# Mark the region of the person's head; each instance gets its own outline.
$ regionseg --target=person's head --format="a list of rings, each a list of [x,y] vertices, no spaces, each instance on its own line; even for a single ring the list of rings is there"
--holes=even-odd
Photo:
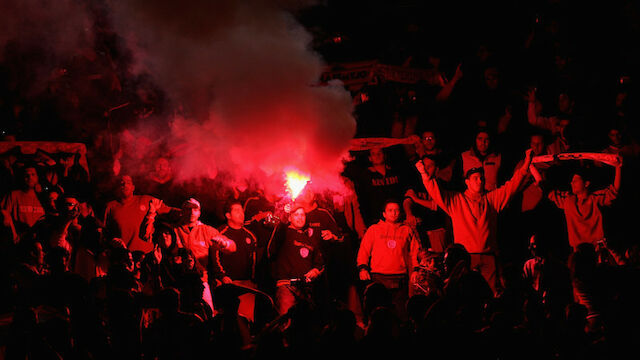
[[[437,166],[435,161],[432,157],[428,156],[424,156],[422,160],[424,167],[425,171],[429,177],[433,177],[435,174],[437,170]]]
[[[177,263],[182,264],[183,268],[187,270],[191,270],[195,269],[196,265],[196,258],[192,251],[192,250],[185,248],[180,248],[177,253],[177,256],[181,259],[177,260],[173,260]]]
[[[289,220],[292,227],[299,230],[303,228],[305,228],[304,227],[306,223],[306,214],[304,208],[301,206],[297,206],[299,207],[294,208],[290,214],[289,216]]]
[[[17,255],[21,262],[32,265],[40,269],[44,264],[44,253],[43,248],[41,243],[33,239],[26,238],[22,240],[18,243],[17,250]]]
[[[117,187],[118,197],[126,199],[132,197],[135,189],[135,187],[131,176],[127,175],[122,175],[118,180],[118,189]]]
[[[495,90],[498,88],[499,84],[499,80],[500,76],[499,72],[497,68],[493,66],[486,68],[484,72],[484,78],[486,87],[491,90]]]
[[[171,175],[171,170],[172,170],[169,162],[168,159],[161,157],[156,160],[154,164],[154,172],[157,177],[161,178],[165,178]]]
[[[69,194],[62,194],[58,199],[56,203],[56,208],[61,216],[69,220],[74,219],[78,217],[80,213],[80,205],[79,201],[76,196]]]
[[[425,150],[428,151],[433,151],[436,147],[437,143],[436,141],[436,137],[434,132],[430,130],[428,130],[423,132],[421,140]]]
[[[573,174],[571,181],[571,190],[574,195],[579,195],[587,193],[589,189],[590,182],[587,177],[586,173],[583,171],[578,171]]]
[[[35,188],[39,182],[39,179],[37,171],[36,166],[32,164],[27,164],[23,169],[23,177],[25,188],[30,189],[35,189]]]
[[[569,128],[571,121],[568,117],[563,117],[559,119],[559,120],[556,127],[556,133],[560,135],[561,138],[565,139],[566,137],[566,131],[568,126]]]
[[[399,221],[401,212],[400,211],[400,203],[396,200],[392,199],[387,201],[384,206],[383,217],[386,222],[391,223],[396,223]]]
[[[129,273],[133,273],[135,266],[133,258],[131,252],[127,249],[123,247],[111,248],[109,259],[110,262],[109,269],[110,272],[114,270],[121,270],[125,271]]]
[[[563,92],[559,94],[558,99],[558,109],[561,113],[565,113],[566,114],[571,112],[574,104],[574,102],[571,98],[567,92]]]
[[[70,258],[70,254],[68,250],[59,246],[57,246],[50,249],[45,256],[46,262],[51,272],[59,273],[68,271]]]
[[[485,187],[485,181],[484,170],[481,166],[476,168],[473,168],[468,170],[465,175],[465,184],[468,190],[474,193],[479,193],[483,191]]]
[[[437,271],[439,266],[440,259],[439,258],[439,254],[435,252],[430,249],[421,249],[418,254],[418,261],[421,267],[423,267],[427,270],[432,271]]]
[[[618,146],[622,145],[622,135],[621,131],[617,128],[615,127],[611,127],[613,128],[610,128],[607,135],[608,135],[609,142],[611,145]]]
[[[173,230],[168,226],[164,224],[159,224],[157,225],[153,235],[153,239],[154,243],[158,245],[161,249],[166,250],[173,250],[177,245],[175,238],[175,234]]]
[[[544,136],[541,134],[533,134],[530,138],[530,148],[532,149],[533,155],[534,156],[544,155],[543,154],[545,149],[545,145]]]
[[[451,271],[459,264],[466,268],[470,268],[471,264],[471,259],[470,255],[464,246],[461,244],[454,243],[447,248],[445,252],[444,259],[444,269],[447,276],[450,275]]]
[[[369,159],[372,165],[376,166],[377,165],[385,165],[385,156],[382,148],[374,148],[369,150]]]
[[[181,207],[183,219],[188,223],[194,223],[198,221],[200,217],[201,213],[201,207],[199,201],[193,198],[189,198],[183,202]]]
[[[229,200],[225,205],[224,214],[228,225],[234,228],[238,228],[242,226],[245,220],[245,216],[242,202],[238,200]]]
[[[478,153],[482,155],[487,155],[489,151],[490,144],[491,144],[489,131],[485,129],[480,129],[476,134],[474,146]]]
[[[316,200],[316,195],[314,191],[308,185],[302,192],[296,200],[298,202],[304,206],[309,206],[313,205]]]
[[[57,213],[57,204],[56,206],[57,201],[60,197],[60,193],[59,190],[55,189],[51,189],[47,194],[47,199],[45,206],[45,210],[49,212],[50,213]]]

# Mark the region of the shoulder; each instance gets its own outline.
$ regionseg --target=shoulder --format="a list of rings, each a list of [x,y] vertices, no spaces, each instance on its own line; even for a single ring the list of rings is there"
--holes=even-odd
[[[474,156],[474,155],[471,149],[464,151],[459,155],[463,158],[470,157]]]
[[[255,235],[250,230],[243,226],[242,229],[245,233],[253,239],[255,240],[257,239]]]

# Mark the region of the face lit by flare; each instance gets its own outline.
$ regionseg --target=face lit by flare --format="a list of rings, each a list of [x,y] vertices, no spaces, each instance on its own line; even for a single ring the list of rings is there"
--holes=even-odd
[[[306,215],[304,210],[301,206],[294,211],[290,214],[290,224],[291,224],[293,228],[300,230],[300,229],[304,228],[306,221]]]

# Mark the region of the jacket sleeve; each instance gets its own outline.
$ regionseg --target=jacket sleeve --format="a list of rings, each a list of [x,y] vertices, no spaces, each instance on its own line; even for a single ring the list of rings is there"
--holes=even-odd
[[[552,190],[554,191],[549,192],[548,197],[558,208],[563,209],[565,208],[565,204],[567,197],[567,193],[556,190]]]
[[[359,248],[357,256],[357,264],[358,268],[363,269],[370,270],[369,263],[371,253],[375,236],[375,226],[371,226],[365,233]]]
[[[449,215],[450,215],[450,209],[452,194],[445,190],[441,190],[439,184],[435,178],[429,178],[425,175],[422,176],[423,183],[427,192],[433,201]]]
[[[318,271],[323,271],[324,269],[325,262],[322,253],[322,252],[319,247],[320,243],[316,244],[316,247],[313,252],[313,260],[312,265],[313,263],[313,268],[320,270]]]
[[[208,263],[210,268],[209,270],[213,277],[220,280],[226,276],[226,273],[222,265],[220,257],[220,251],[213,246],[211,246],[208,250],[209,261]]]
[[[527,173],[528,169],[524,169],[523,166],[516,170],[512,178],[508,181],[502,186],[495,190],[488,193],[487,195],[487,199],[498,212],[504,209],[510,200],[520,187]]]
[[[593,194],[599,206],[610,206],[617,197],[619,193],[616,191],[614,186],[611,185],[605,189],[594,192]]]
[[[409,268],[409,274],[419,267],[418,254],[421,248],[421,243],[417,232],[412,228],[410,232],[409,247],[409,254],[410,258],[408,263],[407,261],[407,265]]]

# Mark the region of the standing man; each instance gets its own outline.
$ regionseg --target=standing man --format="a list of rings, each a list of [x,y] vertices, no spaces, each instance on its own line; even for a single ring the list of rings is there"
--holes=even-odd
[[[178,247],[183,247],[192,251],[196,259],[203,269],[208,269],[209,261],[209,247],[214,246],[219,250],[230,253],[237,251],[235,242],[225,236],[220,234],[214,227],[207,225],[199,221],[201,210],[200,202],[193,198],[189,198],[183,202],[181,209],[181,214],[178,222],[173,225],[173,230],[176,236]],[[161,203],[155,202],[150,204],[149,210],[140,229],[141,234],[143,234],[145,239],[151,239],[154,232],[154,222]]]
[[[363,172],[362,177],[357,185],[361,207],[362,215],[366,226],[370,226],[379,220],[379,216],[383,209],[385,200],[391,198],[401,198],[404,193],[401,174],[393,167],[388,165],[383,148],[374,148],[369,151],[369,160],[372,165]]]
[[[31,228],[45,213],[44,209],[36,193],[36,189],[39,185],[39,180],[35,165],[26,165],[23,169],[23,185],[22,189],[14,190],[5,197],[2,202],[2,210],[4,221],[4,225],[10,228],[15,241],[18,241],[19,237]]]
[[[148,195],[134,195],[135,188],[131,176],[127,175],[123,175],[119,178],[117,190],[117,199],[109,202],[106,207],[104,222],[108,238],[120,238],[130,252],[140,250],[147,253],[154,249],[151,240],[151,236],[143,239],[139,236],[139,231],[145,216],[152,206],[155,208],[155,212],[162,214],[167,213],[172,209],[165,205],[161,200]]]
[[[273,240],[268,247],[268,253],[270,258],[275,260],[274,267],[274,277],[277,281],[276,298],[276,304],[279,315],[285,314],[290,308],[296,304],[299,298],[310,298],[312,290],[312,282],[321,275],[324,269],[324,262],[320,248],[319,234],[306,226],[306,214],[303,207],[299,205],[294,205],[289,216],[289,224],[281,226]],[[304,284],[295,284],[294,279],[299,279]]]
[[[236,245],[236,251],[232,253],[220,251],[220,249],[213,247],[209,247],[209,261],[212,277],[224,284],[232,283],[238,285],[251,288],[256,290],[256,285],[253,281],[255,277],[256,255],[256,248],[257,240],[254,234],[244,227],[244,211],[242,202],[239,200],[230,200],[225,205],[224,212],[228,223],[220,230],[220,234],[232,240]],[[253,322],[254,319],[254,312],[255,296],[250,293],[239,296],[240,303],[238,313],[246,317]]]
[[[472,266],[480,269],[480,271],[495,292],[499,285],[499,279],[496,266],[497,244],[497,223],[498,213],[505,208],[512,196],[516,193],[528,171],[532,159],[531,150],[528,149],[523,166],[516,170],[511,180],[495,190],[486,193],[485,186],[484,168],[480,167],[467,170],[465,177],[466,190],[462,192],[450,192],[441,190],[434,176],[430,176],[426,171],[424,165],[421,161],[415,164],[420,173],[425,187],[430,196],[452,219],[454,238],[454,243],[462,244],[471,255]]]
[[[439,208],[436,203],[428,194],[421,181],[418,181],[406,192],[403,206],[406,216],[405,224],[415,228],[419,234],[423,247],[432,249],[434,252],[443,254],[448,246],[451,238],[450,229],[450,222],[446,214]],[[427,155],[422,160],[426,172],[429,177],[435,177],[440,179],[436,162],[431,156]]]
[[[548,196],[551,201],[559,208],[563,210],[566,219],[569,242],[572,247],[575,251],[580,243],[590,243],[595,246],[605,239],[603,228],[602,215],[600,208],[603,206],[609,206],[616,199],[620,189],[621,179],[622,157],[618,156],[618,161],[615,167],[615,176],[613,184],[609,186],[605,189],[593,192],[590,191],[590,183],[585,173],[579,171],[574,174],[571,181],[571,193],[555,190],[551,191]]]
[[[486,191],[491,191],[496,189],[499,181],[498,177],[502,158],[500,154],[491,151],[491,138],[488,130],[484,128],[480,128],[476,133],[473,147],[461,154],[461,158],[462,172],[465,176],[466,183],[466,175],[471,169],[482,168],[485,180],[484,185]]]
[[[400,203],[395,200],[389,200],[384,204],[383,220],[369,227],[362,240],[357,256],[357,264],[359,269],[359,279],[365,281],[372,280],[381,283],[391,291],[393,301],[400,317],[404,318],[406,302],[408,298],[408,283],[409,279],[415,280],[419,266],[417,258],[420,247],[419,237],[414,229],[400,222]]]

